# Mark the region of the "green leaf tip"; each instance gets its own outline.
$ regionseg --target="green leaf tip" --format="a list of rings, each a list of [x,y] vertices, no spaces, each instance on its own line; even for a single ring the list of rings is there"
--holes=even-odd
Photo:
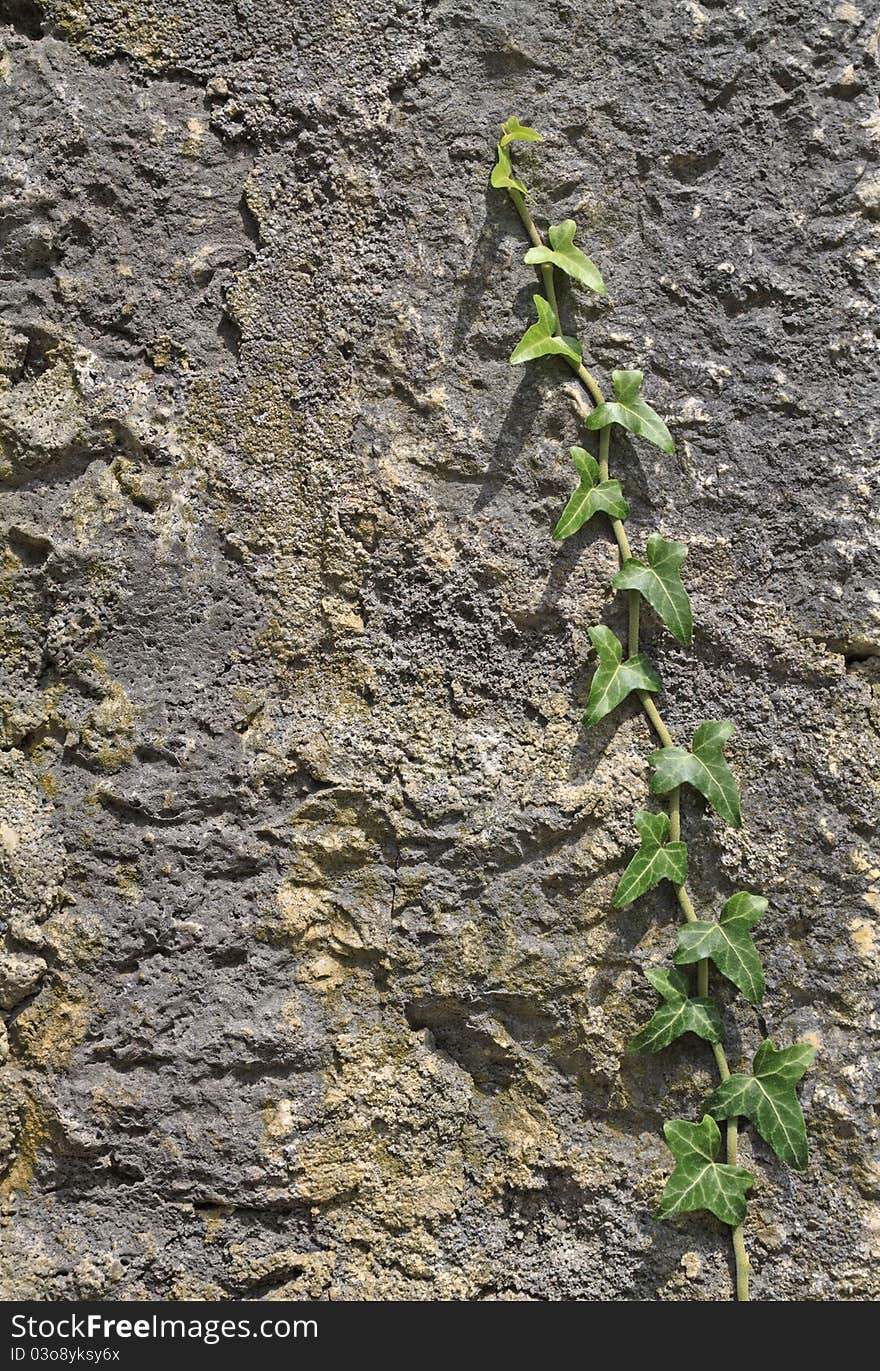
[[[557,316],[544,296],[537,294],[532,297],[538,316],[538,322],[529,327],[509,359],[511,365],[517,365],[547,355],[562,355],[576,364],[580,362],[581,353],[580,346],[576,339],[557,334],[558,322]]]
[[[496,151],[496,162],[491,172],[490,181],[493,188],[512,190],[526,197],[529,192],[525,183],[514,175],[510,155],[507,149],[512,141],[538,142],[543,141],[541,135],[535,130],[521,124],[516,117],[511,117],[504,123]]]
[[[706,721],[699,726],[693,736],[691,752],[677,746],[668,746],[655,751],[648,759],[652,770],[651,789],[654,794],[665,794],[682,784],[688,784],[699,791],[726,822],[737,829],[742,825],[738,790],[730,768],[724,756],[724,746],[736,730],[730,721]]]
[[[580,483],[571,496],[552,534],[553,541],[561,541],[578,532],[596,513],[604,513],[613,518],[625,519],[629,512],[629,506],[623,495],[620,484],[617,480],[599,481],[599,463],[581,447],[571,447],[570,453],[580,478]]]
[[[678,966],[710,958],[723,975],[735,985],[752,1004],[761,1001],[765,987],[761,961],[750,932],[768,906],[768,899],[740,891],[728,899],[724,905],[718,922],[697,921],[689,923],[679,930],[677,948],[673,959]]]
[[[714,1119],[725,1119],[745,1115],[782,1161],[798,1170],[806,1169],[808,1162],[808,1147],[804,1117],[794,1088],[815,1059],[815,1048],[808,1042],[777,1050],[769,1040],[764,1040],[754,1056],[751,1075],[737,1073],[732,1075],[713,1091],[706,1103],[707,1110]]]
[[[688,870],[687,847],[683,841],[666,842],[670,825],[668,816],[662,813],[654,814],[640,810],[635,817],[635,824],[641,840],[639,848],[622,875],[613,900],[614,907],[621,908],[631,903],[665,879],[671,880],[676,887],[686,883]]]
[[[528,195],[528,189],[524,182],[514,176],[511,160],[504,144],[500,142],[497,146],[497,159],[490,176],[490,184],[494,188],[514,190],[524,196]]]
[[[539,142],[543,141],[542,135],[534,129],[522,124],[516,116],[511,116],[502,126],[502,132],[499,146],[506,147],[511,141]]]
[[[690,998],[688,981],[682,973],[674,969],[648,968],[645,972],[646,977],[664,1001],[647,1024],[627,1044],[627,1053],[656,1053],[685,1033],[692,1032],[711,1043],[720,1043],[723,1035],[720,1011],[716,1003],[707,997]]]
[[[669,1217],[676,1214],[705,1209],[732,1227],[739,1225],[745,1216],[747,1192],[753,1184],[753,1176],[745,1168],[717,1162],[722,1137],[713,1118],[707,1113],[698,1125],[682,1120],[672,1120],[664,1123],[664,1135],[675,1160],[675,1167],[665,1187],[657,1217]]]
[[[676,639],[685,646],[692,642],[693,622],[690,601],[682,581],[679,569],[688,552],[687,544],[663,538],[658,532],[649,537],[647,545],[647,565],[636,558],[629,558],[611,582],[616,589],[638,591],[658,615]]]
[[[525,255],[524,261],[531,265],[553,265],[600,295],[606,294],[606,289],[598,268],[573,242],[576,230],[575,220],[568,219],[556,226],[550,226],[548,233],[550,248],[543,246],[530,248]]]
[[[660,678],[642,653],[622,661],[622,644],[610,629],[601,625],[589,628],[589,635],[599,657],[599,664],[592,679],[584,721],[587,726],[593,726],[620,704],[633,691],[656,691],[662,688]]]
[[[639,393],[643,380],[643,372],[636,370],[616,370],[611,373],[616,401],[606,402],[596,407],[585,421],[586,427],[591,430],[601,429],[612,423],[618,423],[636,436],[643,437],[668,454],[674,453],[674,442],[666,425],[657,413],[640,397]]]

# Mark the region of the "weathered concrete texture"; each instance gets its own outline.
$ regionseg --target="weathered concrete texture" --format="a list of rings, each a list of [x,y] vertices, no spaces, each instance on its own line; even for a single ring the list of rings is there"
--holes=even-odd
[[[664,710],[682,741],[701,718],[732,717],[746,824],[735,834],[690,803],[684,813],[698,900],[709,910],[739,887],[771,898],[758,934],[769,986],[762,1015],[731,1005],[730,1055],[809,1034],[820,1054],[802,1090],[813,1144],[809,1174],[786,1172],[752,1135],[742,1145],[758,1176],[747,1231],[759,1299],[871,1299],[879,1295],[876,1024],[878,548],[870,508],[877,424],[878,32],[866,6],[778,1],[630,4],[462,0],[292,4],[280,0],[3,0],[2,302],[3,852],[7,925],[0,994],[8,1031],[2,1098],[4,1296],[209,1297],[707,1299],[730,1294],[726,1232],[703,1216],[659,1226],[651,1217],[670,1163],[659,1132],[663,1116],[698,1117],[712,1058],[694,1041],[647,1061],[624,1059],[622,1045],[653,1003],[639,969],[670,954],[676,913],[665,890],[620,914],[609,903],[647,793],[648,729],[633,707],[586,735],[578,725],[591,671],[587,627],[623,613],[608,591],[614,550],[602,528],[557,547],[547,536],[572,481],[566,449],[580,434],[560,363],[512,371],[504,360],[530,316],[533,282],[512,208],[486,185],[494,133],[510,112],[538,125],[549,141],[519,156],[544,215],[573,215],[610,288],[606,302],[564,290],[564,312],[600,370],[639,365],[678,439],[675,459],[620,441],[613,460],[631,501],[636,545],[653,529],[685,539],[698,630],[693,652],[677,648],[646,615],[645,642],[665,680]]]

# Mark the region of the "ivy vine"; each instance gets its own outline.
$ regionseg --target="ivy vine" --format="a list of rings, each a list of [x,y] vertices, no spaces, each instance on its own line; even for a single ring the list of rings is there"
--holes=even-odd
[[[671,455],[675,445],[666,423],[642,396],[644,377],[640,370],[612,371],[613,399],[607,399],[584,361],[579,340],[563,333],[555,287],[555,270],[602,296],[607,291],[598,268],[575,242],[577,227],[571,218],[548,228],[545,242],[527,206],[528,188],[514,172],[511,143],[543,141],[540,134],[511,117],[503,126],[490,184],[509,193],[531,245],[523,260],[540,272],[544,293],[533,296],[537,317],[509,357],[513,366],[554,355],[568,364],[591,401],[584,428],[599,435],[596,458],[580,445],[569,449],[579,480],[552,533],[556,542],[574,536],[595,516],[607,517],[618,548],[620,567],[610,584],[628,596],[627,650],[609,626],[596,625],[588,631],[597,659],[583,722],[590,727],[635,693],[661,746],[649,757],[651,793],[666,798],[667,812],[637,812],[634,823],[641,843],[621,876],[614,898],[615,908],[628,905],[662,882],[670,881],[685,921],[678,933],[672,968],[651,967],[644,973],[662,1001],[650,1020],[628,1043],[629,1052],[655,1053],[688,1032],[710,1044],[721,1084],[706,1099],[699,1122],[676,1119],[664,1123],[664,1135],[675,1162],[660,1199],[658,1218],[705,1209],[731,1228],[737,1299],[749,1299],[749,1264],[742,1231],[753,1174],[738,1164],[738,1121],[746,1118],[784,1163],[803,1170],[808,1160],[806,1130],[795,1087],[813,1060],[814,1048],[805,1042],[777,1050],[770,1041],[761,1042],[749,1071],[732,1073],[725,1053],[721,1009],[710,995],[710,964],[754,1005],[764,993],[763,966],[750,932],[769,903],[763,897],[741,890],[726,901],[716,918],[699,918],[687,889],[688,852],[681,835],[680,794],[683,784],[698,792],[728,825],[741,825],[739,792],[724,751],[735,729],[729,721],[705,721],[696,728],[689,748],[675,744],[652,698],[663,688],[655,667],[639,649],[640,609],[645,603],[679,643],[692,642],[692,610],[680,570],[689,548],[654,532],[647,540],[644,558],[634,556],[624,524],[630,510],[621,485],[609,472],[610,441],[615,424]],[[725,1122],[724,1159],[718,1121]],[[682,968],[696,967],[693,985]]]

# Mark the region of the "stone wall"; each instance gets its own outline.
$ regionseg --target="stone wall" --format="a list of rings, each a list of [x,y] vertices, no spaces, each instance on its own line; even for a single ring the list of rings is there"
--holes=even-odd
[[[670,1161],[659,1130],[664,1115],[697,1116],[712,1057],[691,1039],[655,1059],[624,1059],[622,1046],[654,1002],[639,968],[669,955],[676,916],[666,887],[621,913],[609,907],[647,792],[649,732],[633,706],[586,734],[579,723],[592,669],[586,628],[623,612],[607,591],[615,550],[601,527],[557,547],[547,536],[572,484],[567,448],[580,435],[559,362],[511,370],[505,360],[530,317],[533,280],[512,206],[486,183],[498,124],[512,112],[543,130],[547,144],[519,152],[542,214],[574,217],[610,288],[606,301],[565,290],[562,309],[604,377],[614,364],[645,368],[648,398],[671,420],[676,457],[619,440],[612,459],[630,497],[637,546],[652,529],[688,541],[695,648],[682,650],[646,616],[645,645],[665,680],[664,713],[682,741],[702,718],[731,717],[746,824],[738,833],[687,803],[695,896],[708,909],[739,887],[771,898],[757,935],[770,987],[761,1013],[731,1004],[731,1056],[807,1035],[820,1051],[802,1090],[813,1146],[809,1173],[789,1173],[749,1134],[742,1151],[757,1177],[747,1230],[756,1299],[866,1300],[878,1297],[877,1031],[878,549],[872,502],[877,437],[878,31],[867,6],[787,1],[526,4],[523,0],[236,0],[0,0],[2,390],[2,850],[6,928],[0,994],[8,1029],[0,1102],[5,1297],[713,1300],[731,1292],[727,1232],[702,1215],[660,1226],[652,1217]]]

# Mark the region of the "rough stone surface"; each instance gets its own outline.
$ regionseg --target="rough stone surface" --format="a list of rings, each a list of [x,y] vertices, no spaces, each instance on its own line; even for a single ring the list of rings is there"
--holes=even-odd
[[[741,887],[771,898],[757,935],[769,982],[762,1014],[731,1004],[730,1055],[808,1035],[820,1051],[802,1090],[813,1146],[809,1173],[789,1173],[748,1133],[742,1151],[758,1175],[747,1230],[756,1299],[863,1300],[878,1297],[877,1025],[878,553],[872,501],[877,429],[878,29],[867,5],[761,0],[534,6],[522,0],[317,0],[1,0],[2,196],[2,863],[7,966],[17,967],[1,1099],[3,1295],[13,1297],[704,1300],[730,1295],[727,1234],[702,1215],[661,1226],[652,1217],[670,1161],[659,1132],[663,1116],[697,1117],[712,1058],[692,1040],[651,1061],[624,1059],[622,1045],[653,1004],[639,969],[670,954],[676,913],[664,889],[622,913],[609,906],[647,791],[648,728],[631,706],[586,736],[578,724],[591,672],[587,627],[623,615],[607,588],[615,551],[602,528],[556,547],[547,535],[572,483],[566,448],[580,436],[560,362],[511,371],[505,359],[530,316],[533,281],[512,207],[486,184],[496,126],[514,111],[549,140],[519,157],[546,216],[573,215],[610,288],[606,302],[564,290],[563,310],[605,378],[613,365],[640,366],[678,441],[673,460],[623,440],[614,449],[638,547],[652,528],[683,539],[698,628],[693,651],[682,650],[646,616],[645,643],[665,679],[664,712],[681,740],[703,718],[732,717],[746,823],[738,834],[687,804],[695,895],[707,910]]]

